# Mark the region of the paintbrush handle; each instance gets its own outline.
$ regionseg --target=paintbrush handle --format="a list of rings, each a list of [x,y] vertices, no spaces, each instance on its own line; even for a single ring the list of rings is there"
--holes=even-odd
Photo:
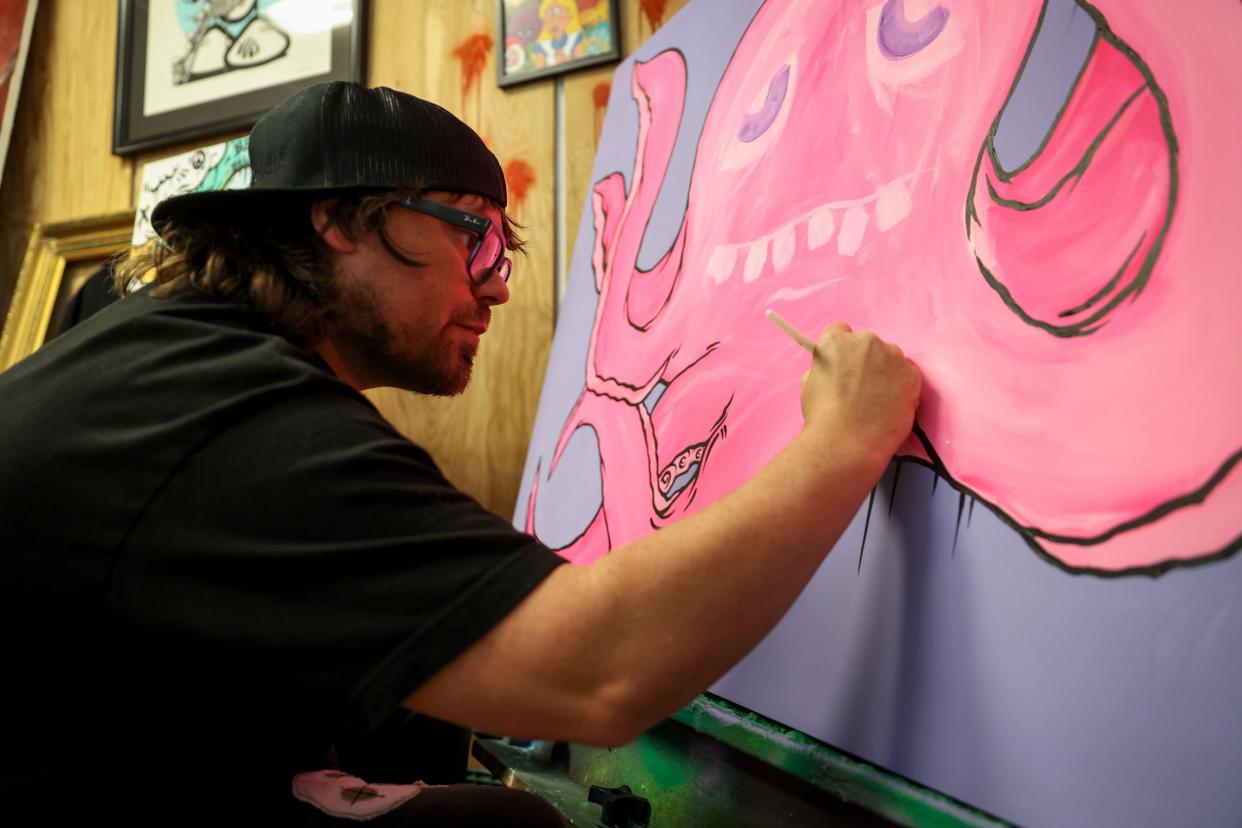
[[[815,354],[815,343],[799,331],[786,320],[774,311],[769,308],[764,315],[768,318],[799,344],[809,352]]]

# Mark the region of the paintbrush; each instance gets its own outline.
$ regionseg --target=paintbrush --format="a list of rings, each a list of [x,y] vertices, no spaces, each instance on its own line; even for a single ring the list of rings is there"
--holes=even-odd
[[[772,321],[795,341],[813,355],[816,355],[815,343],[799,331],[790,323],[773,310],[769,309],[765,312],[766,317]]]

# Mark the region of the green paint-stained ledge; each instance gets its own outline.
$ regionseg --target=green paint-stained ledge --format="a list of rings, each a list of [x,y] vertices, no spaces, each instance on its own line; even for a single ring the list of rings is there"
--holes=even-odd
[[[946,828],[961,826],[995,828],[1009,824],[947,796],[832,747],[813,738],[711,694],[703,694],[672,717],[675,721],[779,769],[843,800],[904,825]]]

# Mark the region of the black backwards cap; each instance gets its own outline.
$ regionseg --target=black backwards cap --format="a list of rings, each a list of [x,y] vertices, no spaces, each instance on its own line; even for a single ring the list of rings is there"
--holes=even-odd
[[[249,188],[186,193],[160,202],[152,213],[152,225],[158,230],[171,219],[186,224],[202,214],[231,215],[259,206],[265,196],[321,196],[326,198],[352,191],[383,191],[418,185],[425,189],[468,193],[490,198],[503,207],[507,204],[506,183],[498,160],[471,128],[442,107],[409,94],[384,87],[369,89],[350,82],[339,81],[312,86],[300,91],[264,115],[250,132],[249,149],[252,177]]]

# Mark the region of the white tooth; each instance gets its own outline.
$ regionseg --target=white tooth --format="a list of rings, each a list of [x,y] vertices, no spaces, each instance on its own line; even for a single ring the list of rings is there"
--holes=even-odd
[[[838,235],[837,244],[838,251],[841,255],[850,256],[854,255],[860,247],[868,220],[868,215],[863,207],[856,205],[848,209],[843,218],[841,231]]]
[[[774,268],[778,271],[784,270],[792,260],[795,250],[795,226],[791,224],[779,230],[774,237],[772,255]]]
[[[895,180],[881,187],[877,192],[877,200],[875,209],[876,223],[880,231],[886,231],[902,221],[909,213],[912,207],[910,195],[904,182],[900,180]]]
[[[759,277],[767,258],[768,239],[764,238],[751,244],[748,251],[743,274],[743,282],[748,283],[753,282]]]
[[[810,216],[807,226],[807,245],[810,250],[815,250],[827,243],[831,238],[835,228],[835,224],[831,210],[826,207],[820,207]]]
[[[717,285],[722,284],[732,273],[736,257],[736,249],[730,246],[722,245],[715,248],[710,257],[707,267],[707,271]]]

